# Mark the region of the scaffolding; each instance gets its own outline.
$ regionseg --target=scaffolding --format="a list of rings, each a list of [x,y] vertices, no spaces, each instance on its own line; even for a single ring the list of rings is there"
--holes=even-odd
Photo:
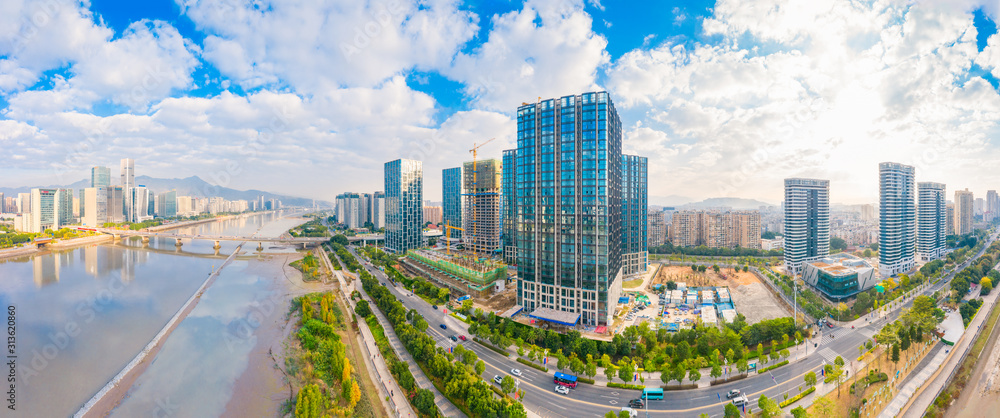
[[[407,252],[407,257],[439,272],[447,274],[459,280],[479,287],[491,285],[498,280],[506,280],[507,270],[505,265],[487,260],[479,261],[458,256],[450,257],[429,250],[411,250]]]
[[[501,208],[502,164],[500,160],[494,159],[465,162],[463,173],[464,204],[463,225],[463,242],[467,248],[475,253],[488,257],[501,250]]]

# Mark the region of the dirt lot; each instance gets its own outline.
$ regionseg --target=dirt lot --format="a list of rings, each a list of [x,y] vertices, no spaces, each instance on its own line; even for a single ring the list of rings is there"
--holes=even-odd
[[[744,315],[749,323],[754,323],[766,319],[772,319],[782,317],[788,317],[792,315],[754,274],[749,272],[738,272],[729,268],[722,268],[718,274],[710,269],[703,273],[696,273],[688,266],[662,266],[652,284],[664,284],[668,281],[685,282],[689,287],[712,286],[728,286],[737,312]]]

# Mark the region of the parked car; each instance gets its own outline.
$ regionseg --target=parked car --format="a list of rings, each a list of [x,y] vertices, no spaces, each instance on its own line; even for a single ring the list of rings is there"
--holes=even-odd
[[[467,340],[466,336],[462,335],[459,335],[458,338],[463,341],[467,341]]]
[[[432,305],[433,309],[437,310],[438,308],[438,306],[436,305]]]
[[[635,418],[638,416],[638,412],[635,410],[629,407],[624,407],[623,406],[622,411],[627,413],[630,418]]]
[[[457,343],[458,339],[456,336],[453,335],[449,338],[453,341],[456,341]]]
[[[741,391],[737,389],[733,389],[727,393],[727,398],[730,399],[734,397],[738,397],[741,393]]]
[[[444,324],[441,324],[439,325],[441,329],[446,330],[447,328],[448,327]]]
[[[633,399],[628,402],[628,406],[632,408],[643,408],[644,404],[642,400],[640,399]]]
[[[569,394],[569,390],[566,386],[556,385],[554,391],[561,394],[567,395]]]
[[[502,379],[499,375],[495,375],[493,379],[494,382],[498,384],[500,384],[502,383]]]
[[[834,327],[833,323],[827,322],[827,325],[829,328],[833,328]]]
[[[520,370],[515,368],[516,369],[511,369],[510,374],[514,376],[521,376],[522,374]]]

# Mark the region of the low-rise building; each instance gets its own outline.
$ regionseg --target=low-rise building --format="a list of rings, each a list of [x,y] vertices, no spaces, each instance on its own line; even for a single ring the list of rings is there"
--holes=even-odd
[[[875,268],[864,260],[845,253],[837,253],[805,264],[802,277],[805,282],[818,290],[827,297],[834,300],[841,300],[873,287],[878,283],[879,277]]]

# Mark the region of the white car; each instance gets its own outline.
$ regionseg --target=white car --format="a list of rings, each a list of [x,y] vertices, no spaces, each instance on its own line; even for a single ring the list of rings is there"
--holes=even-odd
[[[627,412],[630,418],[636,418],[638,414],[639,413],[635,410],[629,407],[623,407],[622,410],[623,412]]]
[[[522,374],[520,370],[518,369],[512,369],[510,372],[511,375],[520,377]]]
[[[555,392],[562,394],[567,395],[569,394],[569,390],[567,387],[559,385],[555,385]]]
[[[498,384],[500,384],[502,383],[502,379],[500,376],[496,375],[495,375],[493,379],[494,382]]]

